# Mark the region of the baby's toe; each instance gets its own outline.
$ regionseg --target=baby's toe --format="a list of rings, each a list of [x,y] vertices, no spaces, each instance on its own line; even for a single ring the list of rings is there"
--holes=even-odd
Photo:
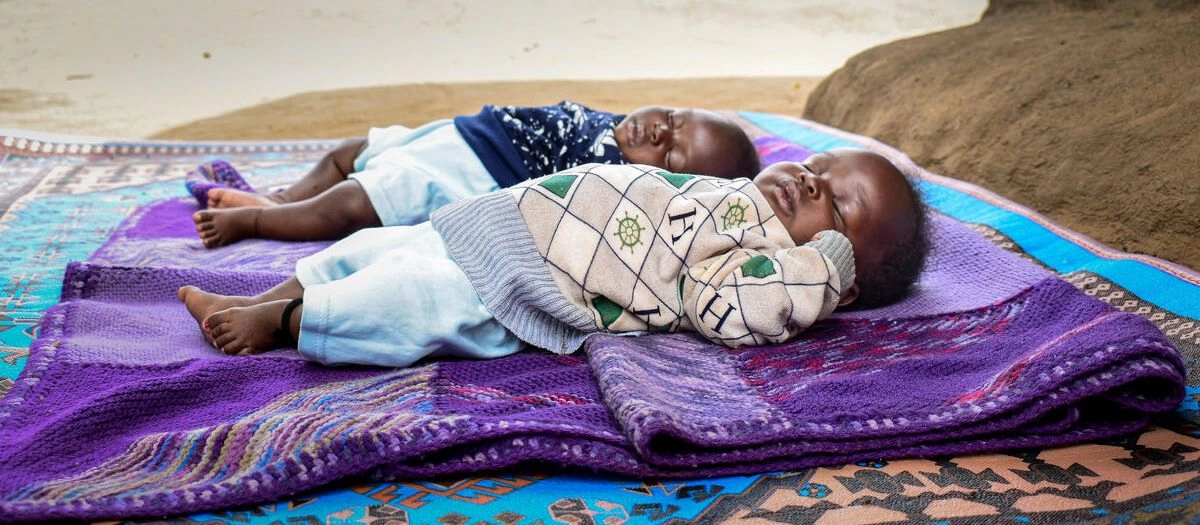
[[[199,233],[200,240],[201,240],[205,247],[210,248],[219,247],[222,243],[222,238],[220,232],[213,230],[205,231]]]

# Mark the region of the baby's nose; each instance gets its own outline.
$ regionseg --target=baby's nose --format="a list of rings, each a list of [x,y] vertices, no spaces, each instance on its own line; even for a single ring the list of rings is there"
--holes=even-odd
[[[818,198],[821,192],[818,178],[813,176],[804,175],[801,179],[801,185],[811,198]]]

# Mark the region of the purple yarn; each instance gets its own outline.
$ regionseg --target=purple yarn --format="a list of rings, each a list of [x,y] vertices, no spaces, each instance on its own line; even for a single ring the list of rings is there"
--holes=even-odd
[[[222,160],[217,160],[198,165],[194,170],[188,172],[185,177],[185,188],[196,200],[202,210],[208,206],[208,192],[215,188],[231,188],[248,192],[256,191],[241,175],[233,166]]]
[[[533,461],[639,476],[669,477],[761,472],[877,458],[952,454],[1091,441],[1140,429],[1154,413],[1172,410],[1183,397],[1183,369],[1177,353],[1150,322],[1132,313],[1122,313],[1051,276],[996,304],[953,314],[825,321],[789,344],[732,351],[688,334],[593,338],[585,355],[559,356],[533,350],[496,360],[442,360],[407,369],[321,366],[304,361],[291,349],[250,357],[226,357],[207,346],[173,291],[183,282],[225,292],[255,293],[285,278],[282,274],[176,268],[127,268],[72,263],[65,278],[63,302],[49,311],[25,372],[0,408],[0,519],[121,517],[197,511],[270,500],[366,471],[382,476],[428,476],[483,471]]]

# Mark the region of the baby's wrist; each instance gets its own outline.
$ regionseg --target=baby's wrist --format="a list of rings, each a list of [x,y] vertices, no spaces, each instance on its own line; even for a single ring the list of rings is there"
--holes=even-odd
[[[851,285],[856,277],[853,246],[847,237],[841,233],[834,230],[827,230],[819,233],[814,240],[804,245],[816,249],[831,261],[839,276],[841,285],[843,289]]]

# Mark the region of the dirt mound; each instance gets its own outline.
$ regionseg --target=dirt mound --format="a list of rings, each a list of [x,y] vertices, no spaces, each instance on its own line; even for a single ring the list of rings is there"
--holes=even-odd
[[[877,138],[901,149],[931,171],[973,182],[1046,214],[1069,227],[1123,250],[1150,254],[1194,268],[1200,268],[1200,50],[1200,2],[1103,2],[1091,1],[1028,2],[993,1],[978,24],[886,44],[861,53],[817,86],[808,98],[804,117]]]

